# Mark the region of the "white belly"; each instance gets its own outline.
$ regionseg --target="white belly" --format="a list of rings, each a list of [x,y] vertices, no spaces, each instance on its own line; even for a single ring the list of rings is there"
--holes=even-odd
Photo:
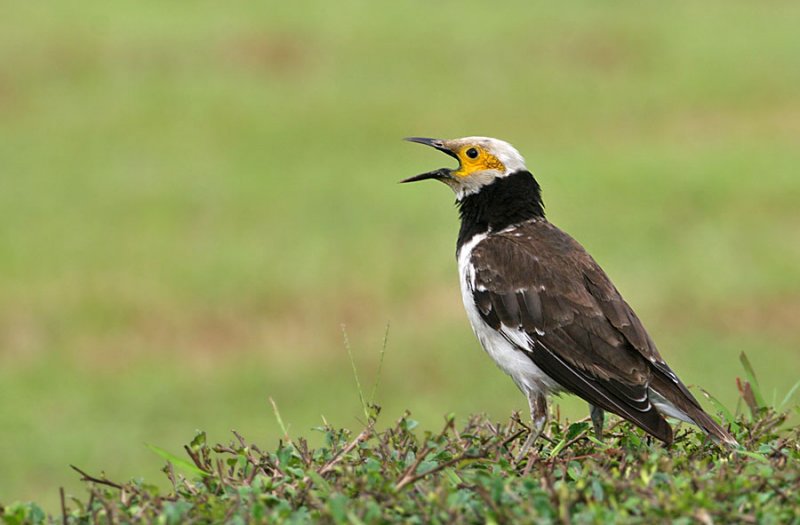
[[[470,259],[473,248],[481,241],[486,238],[486,234],[479,234],[463,245],[458,255],[459,280],[464,306],[469,320],[476,335],[482,346],[499,368],[509,375],[524,393],[539,392],[546,394],[563,390],[560,386],[535,365],[520,347],[531,350],[531,341],[522,330],[512,330],[502,326],[502,333],[489,326],[482,318],[473,298],[474,274]]]

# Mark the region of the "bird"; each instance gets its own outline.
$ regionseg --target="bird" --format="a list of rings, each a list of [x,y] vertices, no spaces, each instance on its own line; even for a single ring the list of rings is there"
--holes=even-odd
[[[532,426],[517,458],[522,458],[543,432],[548,418],[547,397],[571,392],[588,402],[594,433],[601,440],[605,411],[617,414],[669,446],[674,439],[673,430],[665,418],[672,417],[698,426],[716,443],[736,448],[737,440],[710,417],[662,357],[643,324],[604,271],[581,244],[546,219],[541,188],[521,154],[509,142],[487,137],[476,136],[453,139],[409,137],[404,140],[429,146],[458,160],[456,169],[441,168],[402,180],[402,184],[432,179],[445,183],[454,191],[460,220],[456,251],[462,300],[469,320],[480,344],[502,371],[509,375],[528,400]]]

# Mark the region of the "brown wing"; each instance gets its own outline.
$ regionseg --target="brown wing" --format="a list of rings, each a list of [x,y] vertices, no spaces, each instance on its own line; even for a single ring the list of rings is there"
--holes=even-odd
[[[640,322],[602,270],[578,243],[546,221],[535,221],[508,232],[491,235],[474,248],[471,258],[475,278],[473,294],[482,318],[492,327],[506,333],[523,332],[530,344],[523,349],[538,367],[563,387],[599,407],[625,417],[664,442],[672,442],[672,430],[648,399],[648,390],[654,374],[661,374],[658,368],[675,377],[661,358]],[[511,341],[519,341],[520,337],[510,337]]]
[[[600,267],[592,260],[592,267],[586,271],[584,275],[587,288],[598,303],[603,313],[611,324],[623,334],[628,343],[649,361],[654,370],[654,374],[659,384],[665,383],[668,388],[675,388],[685,397],[687,402],[700,409],[699,403],[662,358],[655,345],[636,314],[622,298],[620,294]]]

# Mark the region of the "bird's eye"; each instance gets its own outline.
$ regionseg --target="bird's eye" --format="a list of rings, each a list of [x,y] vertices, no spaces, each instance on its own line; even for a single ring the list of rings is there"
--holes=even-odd
[[[472,159],[473,159],[477,158],[479,153],[478,152],[476,148],[469,148],[466,152],[466,156]]]

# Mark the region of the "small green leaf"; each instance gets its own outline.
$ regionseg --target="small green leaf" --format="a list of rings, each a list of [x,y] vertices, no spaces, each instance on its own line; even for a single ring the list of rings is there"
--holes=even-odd
[[[176,467],[188,472],[202,476],[209,476],[209,473],[199,468],[194,464],[182,458],[176,456],[154,445],[145,443],[145,445],[152,451],[167,461],[171,463]]]
[[[557,443],[549,453],[549,457],[554,457],[558,455],[563,449],[566,445],[567,441],[565,436]]]
[[[43,510],[35,503],[30,502],[26,503],[18,502],[10,505],[4,509],[4,511],[0,517],[6,525],[39,525],[45,522],[46,516]],[[0,510],[2,510],[2,505],[0,505]]]
[[[339,493],[331,495],[328,501],[328,505],[333,519],[335,523],[345,523],[347,520],[347,504],[349,500],[347,497]]]
[[[283,467],[287,466],[292,456],[293,450],[291,446],[283,446],[277,450],[277,457],[280,465]]]
[[[580,464],[576,461],[570,461],[567,468],[567,473],[570,479],[574,481],[580,479],[582,476],[582,469]]]
[[[731,422],[735,419],[732,413],[716,398],[704,389],[700,388],[703,395],[710,401],[717,411],[721,413],[725,417],[726,421]]]
[[[753,459],[769,464],[769,459],[763,455],[755,452],[748,451],[743,449],[738,449],[740,450],[736,450],[736,454],[740,454]]]
[[[402,428],[407,431],[411,431],[417,427],[419,423],[416,420],[405,418],[401,421],[401,428]]]
[[[781,410],[791,399],[800,387],[800,380],[794,384],[794,385],[789,391],[779,405],[777,406],[777,410]]]
[[[602,485],[597,479],[593,479],[591,486],[592,496],[596,501],[601,502],[604,500],[604,490]]]
[[[418,466],[416,470],[416,474],[421,474],[426,473],[431,471],[439,465],[436,461],[428,460],[423,460]]]
[[[577,422],[571,424],[568,429],[566,435],[566,440],[570,441],[574,439],[589,428],[589,422]]]
[[[700,389],[703,394],[712,404],[715,408],[717,412],[721,413],[723,418],[724,418],[725,422],[729,423],[734,431],[738,431],[739,427],[737,423],[733,414],[716,398],[704,389],[700,388]]]
[[[354,525],[364,525],[363,521],[359,519],[357,515],[351,511],[347,513],[347,517],[350,523]]]
[[[192,502],[184,501],[178,501],[174,502],[166,502],[163,507],[163,513],[166,519],[167,524],[172,525],[176,525],[185,521],[184,518],[187,513],[193,506]]]
[[[207,437],[205,431],[198,431],[195,436],[190,443],[190,447],[192,450],[196,450],[206,445],[206,439]]]
[[[309,478],[315,485],[320,493],[324,495],[328,494],[331,490],[330,484],[317,472],[312,470],[307,473],[307,475]]]
[[[447,468],[443,470],[444,476],[448,479],[453,486],[457,486],[463,484],[462,478],[458,476],[453,468]]]

